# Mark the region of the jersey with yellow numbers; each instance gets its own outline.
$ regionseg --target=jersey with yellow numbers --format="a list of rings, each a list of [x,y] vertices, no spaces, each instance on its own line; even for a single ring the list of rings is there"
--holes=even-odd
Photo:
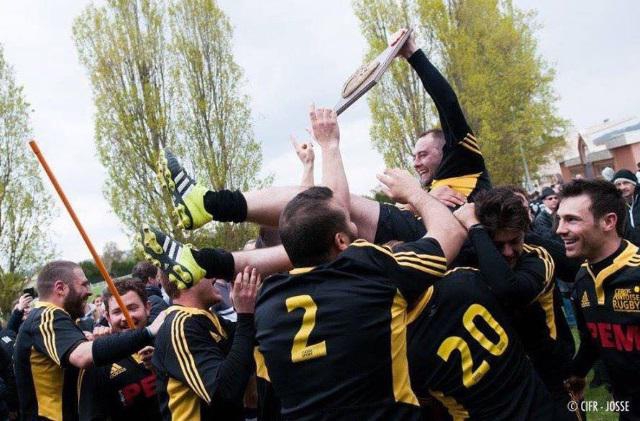
[[[481,419],[502,420],[525,419],[548,419],[551,415],[550,399],[544,386],[534,371],[506,315],[478,272],[474,270],[458,268],[452,271],[428,289],[408,315],[409,364],[413,389],[419,397],[433,396],[444,404],[454,419]]]
[[[288,274],[276,275],[266,280],[257,301],[255,318],[259,353],[263,356],[269,379],[281,404],[284,419],[319,420],[362,419],[371,420],[418,420],[420,416],[418,400],[410,387],[407,358],[406,327],[407,308],[446,271],[446,260],[436,239],[424,238],[412,243],[406,243],[393,250],[360,240],[356,241],[332,262],[313,268],[295,269]]]

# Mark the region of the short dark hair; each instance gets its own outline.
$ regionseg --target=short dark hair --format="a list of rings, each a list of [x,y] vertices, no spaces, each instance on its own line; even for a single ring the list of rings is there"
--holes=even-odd
[[[73,270],[80,267],[77,263],[69,261],[59,260],[45,264],[38,275],[36,284],[38,295],[42,298],[47,298],[52,294],[55,281],[60,280],[68,285],[74,277]]]
[[[588,180],[581,179],[574,180],[565,185],[560,195],[561,199],[583,195],[587,195],[591,201],[591,205],[589,209],[595,219],[599,219],[609,213],[615,213],[617,217],[616,230],[620,237],[624,235],[627,212],[626,204],[620,192],[612,183],[602,180]]]
[[[146,305],[148,298],[145,288],[145,283],[138,278],[132,277],[127,277],[114,282],[115,287],[119,295],[121,296],[131,291],[133,291],[138,295],[142,302],[142,303]],[[112,296],[110,289],[106,288],[105,289],[102,294],[103,301],[105,309],[108,313],[109,310],[109,301]]]
[[[140,280],[146,283],[148,282],[149,278],[155,278],[158,271],[158,268],[151,263],[147,261],[141,261],[134,266],[131,276]]]
[[[526,190],[522,187],[517,185],[507,185],[505,186],[500,186],[513,192],[514,193],[523,195],[528,201],[529,199],[529,195]]]
[[[444,133],[442,129],[440,128],[432,128],[427,130],[426,130],[418,134],[417,138],[419,139],[428,135],[432,135],[438,137],[440,137],[444,139]]]
[[[298,194],[287,204],[280,217],[279,224],[279,232],[282,243],[293,265],[297,267],[313,266],[327,262],[330,258],[331,249],[334,242],[335,233],[348,231],[345,213],[329,205],[333,195],[332,190],[326,187],[319,187],[315,186],[308,189]]]
[[[161,283],[162,287],[166,293],[172,300],[180,297],[180,290],[177,285],[177,284],[171,281],[166,273],[162,269],[160,272]]]
[[[492,189],[479,192],[475,198],[475,213],[477,218],[493,238],[497,231],[505,230],[509,230],[526,232],[529,228],[530,220],[527,209],[523,205],[522,201],[510,188],[504,187],[499,187]]]

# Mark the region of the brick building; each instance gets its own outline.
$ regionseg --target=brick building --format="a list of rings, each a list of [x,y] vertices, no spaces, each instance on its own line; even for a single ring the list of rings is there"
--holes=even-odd
[[[563,180],[569,180],[578,175],[588,178],[601,178],[601,173],[604,168],[611,167],[616,171],[624,168],[636,173],[637,164],[640,160],[640,117],[632,117],[614,121],[606,120],[602,123],[583,130],[573,132],[567,136],[567,147],[558,163]]]

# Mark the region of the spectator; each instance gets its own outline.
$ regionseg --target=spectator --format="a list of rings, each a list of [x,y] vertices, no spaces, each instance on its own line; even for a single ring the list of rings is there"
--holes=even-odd
[[[555,214],[559,205],[558,195],[554,189],[550,187],[544,187],[540,198],[544,206],[542,210],[537,215],[533,223],[533,231],[544,238],[552,238],[556,236],[553,229]]]
[[[168,303],[164,299],[163,297],[161,280],[163,275],[161,270],[152,264],[146,261],[143,261],[136,264],[132,272],[132,277],[140,279],[145,283],[145,287],[149,302],[151,305],[151,313],[149,319],[149,323],[152,323],[158,315],[161,312],[169,307]]]

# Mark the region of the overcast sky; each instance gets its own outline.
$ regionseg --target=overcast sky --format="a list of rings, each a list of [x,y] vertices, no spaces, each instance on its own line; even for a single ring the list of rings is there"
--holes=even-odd
[[[361,63],[366,47],[348,0],[301,1],[297,0],[218,0],[234,26],[234,48],[236,61],[244,68],[245,82],[242,88],[251,98],[255,135],[262,142],[265,161],[263,174],[275,174],[275,184],[282,185],[297,183],[302,172],[288,141],[290,132],[304,138],[309,102],[331,107],[337,102],[343,82]],[[77,0],[57,1],[37,0],[0,0],[0,39],[7,61],[13,65],[16,79],[25,89],[25,94],[33,109],[32,124],[34,135],[98,250],[108,241],[116,241],[122,249],[130,245],[102,193],[105,171],[97,160],[93,139],[93,108],[90,85],[84,68],[80,66],[71,36],[71,23],[88,2]],[[539,52],[557,69],[555,88],[560,97],[559,113],[579,128],[595,124],[606,118],[613,119],[640,114],[640,26],[636,23],[640,12],[640,1],[562,0],[514,0],[518,7],[537,10]],[[383,167],[382,159],[368,143],[369,111],[363,99],[341,116],[342,147],[352,192],[366,193],[376,186],[375,174]],[[54,223],[54,240],[61,257],[73,260],[89,259],[89,254],[65,211],[59,205],[60,215]]]

